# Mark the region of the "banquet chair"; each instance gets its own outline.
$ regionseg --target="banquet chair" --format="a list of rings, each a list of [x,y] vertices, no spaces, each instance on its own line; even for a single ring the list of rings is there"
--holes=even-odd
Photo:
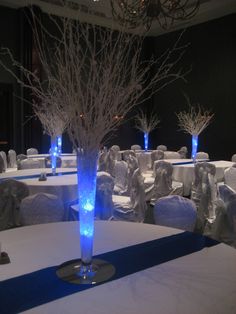
[[[128,168],[127,179],[127,195],[129,196],[130,194],[132,182],[132,178],[135,170],[138,168],[139,168],[138,162],[137,158],[131,155],[129,155],[127,161]]]
[[[159,145],[156,147],[156,151],[157,150],[167,151],[167,146],[165,145]]]
[[[137,154],[136,154],[138,162],[138,165],[141,172],[142,173],[147,172],[145,171],[149,170],[150,165],[149,164],[149,157],[145,152],[141,152]]]
[[[224,203],[228,203],[235,195],[236,193],[232,188],[225,184],[221,185],[219,185],[218,188],[219,194],[219,198],[223,200]]]
[[[171,195],[159,198],[155,203],[153,213],[155,224],[170,227],[181,229],[188,231],[194,231],[195,226],[197,217],[197,210],[195,204],[190,200],[182,196],[176,195]]]
[[[26,159],[27,159],[27,155],[23,154],[18,154],[16,159],[18,160],[16,161],[20,161]]]
[[[235,167],[231,167],[224,170],[224,181],[226,185],[227,185],[235,191],[236,191],[236,169]]]
[[[232,163],[233,162],[236,162],[236,154],[233,154],[231,158]]]
[[[127,193],[128,183],[128,166],[127,162],[122,160],[123,161],[116,161],[114,169],[114,194],[122,195],[126,193]]]
[[[17,163],[17,168],[18,170],[27,169],[32,169],[43,168],[42,165],[42,164],[41,160],[28,159],[24,159],[22,160],[18,160]]]
[[[195,177],[194,181],[192,185],[191,195],[191,199],[193,200],[197,207],[198,211],[198,217],[200,222],[201,220],[204,225],[204,221],[208,218],[213,218],[215,215],[214,210],[215,212],[215,202],[217,199],[217,187],[215,178],[216,170],[216,166],[207,162],[202,162],[194,165],[194,171]]]
[[[106,159],[104,161],[104,171],[107,172],[114,177],[115,175],[114,170],[115,172],[116,156],[116,151],[115,151],[111,149],[110,148],[107,154]]]
[[[106,169],[106,165],[107,153],[106,151],[102,151],[99,155],[98,160],[98,171],[105,171]]]
[[[131,150],[124,150],[123,153],[123,160],[126,161],[128,160],[129,156],[137,157],[136,156],[135,151]]]
[[[181,159],[181,157],[179,153],[174,151],[165,151],[164,154],[164,159]]]
[[[95,202],[95,219],[104,220],[111,220],[113,217],[113,209],[114,205],[113,204],[112,195],[114,187],[114,179],[109,173],[102,171],[97,173],[96,197]],[[70,207],[70,212],[69,214],[70,220],[78,220],[79,218],[79,206],[78,201],[74,202]]]
[[[110,150],[112,150],[114,154],[114,159],[117,160],[121,160],[120,147],[118,145],[115,145],[111,146]]]
[[[183,185],[181,182],[173,181],[172,179],[173,169],[173,165],[170,163],[163,160],[159,160],[154,162],[153,172],[154,178],[154,182],[150,187],[146,189],[145,194],[146,192],[146,200],[149,201],[153,202],[157,200],[158,198],[172,194],[182,195],[183,193]]]
[[[187,158],[188,150],[186,146],[182,146],[177,152],[179,153],[181,159],[186,159]]]
[[[164,151],[162,150],[155,150],[151,152],[151,169],[153,169],[154,163],[156,160],[160,160],[164,159]]]
[[[8,160],[9,168],[13,168],[17,167],[16,158],[16,154],[15,150],[10,149],[8,152]]]
[[[7,157],[5,152],[4,151],[0,151],[0,154],[4,162],[4,171],[6,171],[7,167]]]
[[[130,196],[125,196],[113,195],[112,198],[114,205],[114,219],[130,221],[135,222],[143,222],[144,220],[147,207],[145,199],[144,180],[138,167],[133,173],[131,185]]]
[[[29,190],[26,184],[22,182],[12,179],[6,179],[0,182],[0,231],[6,229],[15,227],[20,226],[20,205],[23,199],[29,195]]]
[[[52,164],[51,160],[52,160],[51,156],[47,156],[45,159],[45,168],[51,168],[52,166]],[[57,168],[61,168],[62,162],[61,158],[57,156],[56,157],[56,166]]]
[[[5,168],[4,161],[1,155],[0,156],[0,173],[1,173],[5,172]]]
[[[27,156],[30,155],[37,155],[38,154],[38,150],[35,148],[29,148],[29,150],[28,148],[26,152]]]
[[[196,155],[196,159],[200,159],[209,160],[209,154],[205,152],[197,152]]]
[[[133,145],[132,144],[130,149],[134,151],[138,150],[142,150],[142,147],[140,145],[136,144]]]
[[[20,221],[22,225],[31,225],[45,223],[58,222],[64,220],[65,214],[63,203],[56,195],[45,193],[36,193],[38,194],[31,195],[23,199],[20,206]]]
[[[216,203],[216,218],[211,222],[208,221],[205,227],[203,234],[216,240],[225,243],[234,247],[236,247],[236,194],[233,195],[227,203],[223,202],[222,200],[218,200]]]

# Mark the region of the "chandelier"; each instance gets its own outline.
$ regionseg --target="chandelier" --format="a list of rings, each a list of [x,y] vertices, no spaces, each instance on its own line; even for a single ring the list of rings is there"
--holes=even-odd
[[[118,22],[120,24],[128,28],[133,29],[138,27],[142,25],[147,32],[149,30],[154,20],[158,21],[160,26],[164,29],[169,29],[173,25],[175,21],[182,21],[190,19],[195,16],[199,8],[200,4],[200,0],[110,0],[111,7],[113,16]]]

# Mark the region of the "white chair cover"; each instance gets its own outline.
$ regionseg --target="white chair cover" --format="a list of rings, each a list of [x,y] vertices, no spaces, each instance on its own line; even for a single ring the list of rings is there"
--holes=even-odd
[[[156,147],[156,151],[157,150],[167,151],[167,146],[165,145],[159,145]]]
[[[236,154],[233,154],[231,158],[232,163],[233,162],[236,162]]]
[[[195,175],[195,179],[192,186],[191,198],[195,203],[198,209],[198,215],[202,217],[201,219],[208,218],[214,218],[215,214],[215,206],[214,204],[217,199],[217,189],[215,177],[216,169],[215,165],[206,162],[203,162],[195,164],[194,171]]]
[[[228,185],[224,184],[218,186],[220,200],[221,198],[225,204],[226,203],[227,204],[234,196],[236,192],[231,188]]]
[[[108,220],[112,218],[113,214],[113,209],[114,205],[113,204],[112,197],[114,186],[114,179],[109,173],[103,172],[98,172],[97,175],[97,187],[96,194],[95,211],[95,215],[96,219],[104,220]]]
[[[157,200],[154,206],[154,212],[153,212],[155,224],[162,225],[170,227],[177,228],[189,231],[194,231],[197,215],[197,210],[195,204],[190,200],[181,196],[177,195],[169,195],[171,196],[162,197]]]
[[[155,150],[151,152],[151,167],[153,170],[154,163],[156,160],[160,160],[164,159],[164,151],[162,150]]]
[[[115,169],[116,159],[116,151],[115,151],[111,149],[110,149],[107,154],[107,156],[104,161],[105,163],[105,172],[107,172],[113,176],[114,177],[115,175],[115,171],[114,173]]]
[[[139,168],[142,173],[146,172],[149,168],[149,157],[145,152],[141,152],[137,154],[136,154],[138,162],[138,164]]]
[[[154,164],[153,174],[155,178],[154,180],[154,184],[150,187],[146,189],[146,200],[150,200],[154,201],[161,197],[166,196],[170,194],[175,194],[182,195],[183,193],[183,184],[179,182],[175,182],[175,184],[173,184],[172,178],[173,168],[172,164],[163,160],[158,160],[160,161],[155,161]]]
[[[0,151],[0,154],[4,162],[4,171],[6,171],[7,167],[7,157],[5,152],[4,151]]]
[[[65,215],[63,203],[56,195],[45,193],[36,193],[38,194],[31,195],[23,199],[21,203],[20,209],[20,213],[21,221],[22,225],[31,225],[36,224],[56,222],[64,220],[64,215]]]
[[[18,156],[17,154],[17,161],[21,161],[22,160],[27,159],[27,155],[23,154],[19,154]]]
[[[136,156],[136,155],[134,151],[132,150],[126,150],[124,151],[123,152],[123,160],[126,161],[128,160],[129,156],[137,157]]]
[[[98,162],[98,171],[104,171],[106,170],[106,166],[107,154],[109,154],[105,151],[102,151],[99,155]]]
[[[224,174],[224,178],[225,184],[232,188],[235,192],[236,190],[236,169],[235,167],[232,167],[225,169]]]
[[[38,150],[35,148],[29,148],[28,150],[27,148],[26,154],[29,155],[37,155],[38,154]]]
[[[114,185],[114,179],[109,173],[102,171],[97,173],[97,185],[96,190],[95,211],[95,218],[101,220],[108,220],[112,219],[113,215],[113,208],[114,208],[112,196]],[[76,201],[75,204],[70,206],[70,211],[69,216],[70,220],[78,220],[79,218],[79,208],[78,201]]]
[[[23,199],[29,195],[29,190],[26,184],[22,182],[11,179],[7,179],[0,182],[0,231],[10,228],[20,226],[20,217],[19,213],[20,204]]]
[[[114,217],[116,218],[130,221],[143,222],[147,206],[146,204],[145,197],[144,184],[144,180],[138,167],[133,174],[131,186],[130,197],[124,196],[119,196],[113,195],[114,211]]]
[[[17,162],[17,166],[18,170],[27,169],[33,169],[42,168],[44,167],[44,163],[42,164],[41,160],[33,159],[25,159]]]
[[[114,182],[115,184],[114,189],[114,193],[120,195],[124,195],[122,194],[127,193],[128,185],[128,166],[127,162],[122,160],[123,161],[116,161],[114,171]]]
[[[51,156],[49,156],[45,158],[45,168],[50,168],[52,167],[52,163],[51,160],[52,160]],[[57,156],[56,159],[56,167],[59,168],[61,167],[62,163],[62,162],[61,158]]]
[[[121,151],[120,150],[120,146],[116,145],[112,145],[110,149],[115,150],[117,152]]]
[[[129,155],[127,159],[128,170],[127,179],[127,195],[130,195],[130,192],[132,183],[132,179],[134,172],[139,166],[138,167],[138,162],[137,158],[131,155]]]
[[[142,150],[142,147],[140,145],[136,144],[132,145],[131,146],[131,150],[135,150],[133,151],[138,150]]]
[[[209,160],[209,154],[205,152],[197,152],[196,155],[196,159],[200,159]]]
[[[181,157],[179,153],[174,151],[165,151],[164,154],[164,159],[181,159]]]
[[[1,155],[0,156],[0,173],[5,172],[6,169],[5,168],[4,161]]]
[[[16,154],[15,150],[10,149],[8,152],[8,156],[9,168],[13,168],[17,167],[16,158]]]
[[[114,151],[115,156],[115,160],[121,161],[119,160],[121,160],[121,156],[120,147],[117,145],[112,145],[110,149]]]
[[[188,150],[186,146],[182,146],[178,151],[178,152],[180,156],[180,158],[185,159],[187,158]]]

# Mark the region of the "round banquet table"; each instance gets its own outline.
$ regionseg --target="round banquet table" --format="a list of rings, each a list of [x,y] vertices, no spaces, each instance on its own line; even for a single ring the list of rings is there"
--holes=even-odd
[[[128,275],[102,284],[86,290],[74,293],[26,310],[25,313],[45,313],[70,314],[79,313],[84,314],[88,313],[97,314],[144,314],[178,314],[207,314],[212,313],[236,314],[236,308],[235,294],[236,288],[236,250],[224,244],[219,244],[209,248],[205,248],[201,250]],[[0,232],[0,237],[2,244],[2,250],[7,252],[11,260],[10,264],[0,265],[0,281],[16,277],[49,267],[57,265],[69,260],[78,258],[80,254],[79,236],[78,232],[79,228],[77,222],[56,223],[23,227]],[[179,235],[182,231],[175,229],[160,226],[116,221],[95,221],[95,232],[94,255],[127,247],[155,239],[159,239],[175,234]],[[14,291],[10,297],[14,303]]]
[[[173,164],[174,169],[173,170],[173,180],[183,182],[184,194],[186,196],[190,195],[192,182],[194,181],[194,166],[193,162],[188,164]],[[229,167],[230,167],[235,163],[228,161],[213,161],[208,163],[213,164],[216,166],[216,173],[215,177],[217,181],[217,182],[224,181],[224,170]]]
[[[47,193],[57,195],[63,202],[65,204],[75,200],[78,198],[77,189],[77,174],[62,174],[64,175],[51,176],[47,176],[47,180],[45,181],[39,181],[38,178],[34,178],[20,179],[20,181],[26,183],[29,189],[30,195],[31,195],[39,193]]]
[[[61,158],[61,162],[62,162],[61,166],[65,168],[67,167],[71,168],[72,167],[76,167],[76,154],[72,154],[68,153],[69,154],[64,153],[66,154],[61,154],[59,157]],[[51,155],[47,154],[35,154],[33,155],[28,155],[27,158],[35,160],[39,160],[42,168],[43,167],[45,166],[45,158]]]
[[[24,177],[37,176],[39,177],[41,173],[44,173],[51,174],[52,172],[51,168],[38,168],[36,169],[21,169],[23,170],[12,169],[6,172],[0,173],[0,179],[15,178],[19,179]],[[71,169],[65,168],[56,168],[56,172],[57,174],[64,173],[68,173],[77,172],[77,168],[69,168]]]

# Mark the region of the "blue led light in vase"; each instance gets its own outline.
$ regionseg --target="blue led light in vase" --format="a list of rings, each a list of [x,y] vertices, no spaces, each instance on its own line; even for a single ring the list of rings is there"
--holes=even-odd
[[[145,151],[147,151],[149,146],[149,133],[145,132],[144,135],[144,145]]]
[[[57,142],[58,152],[58,156],[60,156],[62,152],[62,135],[58,135],[57,138]]]
[[[53,137],[55,136],[51,137],[51,147],[50,151],[51,155],[51,162],[52,174],[55,175],[56,173],[56,168],[58,152],[57,139],[57,137]]]

